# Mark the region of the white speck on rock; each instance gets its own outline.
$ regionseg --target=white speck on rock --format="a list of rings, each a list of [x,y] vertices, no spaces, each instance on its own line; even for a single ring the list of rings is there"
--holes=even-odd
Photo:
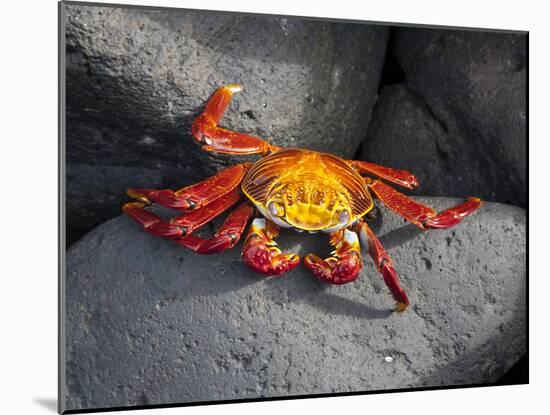
[[[288,27],[288,19],[284,18],[280,20],[280,25],[283,32],[285,36],[288,36],[289,32]]]
[[[393,361],[393,357],[389,356],[387,356],[383,359],[388,363],[394,362]]]
[[[341,69],[337,67],[338,68],[335,68],[332,74],[332,78],[333,88],[338,88],[341,82],[342,74],[342,73]]]
[[[152,145],[156,143],[156,140],[153,138],[149,136],[144,136],[140,142],[141,143],[147,145]]]

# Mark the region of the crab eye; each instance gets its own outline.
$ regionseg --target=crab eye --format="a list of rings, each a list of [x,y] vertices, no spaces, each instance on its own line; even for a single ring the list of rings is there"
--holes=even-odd
[[[344,210],[340,212],[338,216],[338,220],[340,224],[347,224],[350,220],[350,213],[346,210]]]
[[[278,216],[279,217],[284,216],[284,207],[281,205],[275,202],[270,202],[267,207],[269,212],[274,216]]]

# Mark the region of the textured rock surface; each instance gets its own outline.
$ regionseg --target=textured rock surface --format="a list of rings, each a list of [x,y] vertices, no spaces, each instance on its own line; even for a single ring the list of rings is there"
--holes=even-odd
[[[308,21],[291,18],[277,18],[171,10],[154,10],[67,5],[67,156],[69,161],[77,162],[141,166],[152,168],[183,166],[188,176],[202,177],[216,165],[227,164],[228,158],[204,154],[190,136],[190,125],[216,87],[229,83],[240,83],[246,88],[235,100],[223,122],[226,127],[257,135],[283,146],[299,146],[333,151],[351,157],[366,134],[370,111],[375,100],[387,41],[387,29],[377,26]]]
[[[418,149],[411,148],[419,157],[415,166],[430,160],[428,164],[444,164],[467,155],[473,162],[463,165],[464,170],[473,169],[480,181],[488,183],[488,191],[494,191],[494,201],[526,206],[526,69],[527,40],[526,35],[464,31],[399,28],[395,38],[395,54],[404,72],[408,86],[424,100],[425,108],[429,111],[428,124],[439,123],[436,151],[433,141],[424,157]],[[401,126],[402,139],[406,141],[411,135],[419,134],[413,130],[407,133],[407,124]],[[392,154],[397,163],[402,155],[387,147],[383,154]],[[430,188],[424,188],[427,194],[433,193]],[[407,121],[410,116],[404,116],[401,121]],[[465,173],[462,177],[467,178],[470,173]],[[376,136],[367,140],[377,140]],[[391,121],[386,119],[386,126]]]
[[[131,187],[158,188],[162,186],[162,179],[160,174],[157,170],[134,167],[95,165],[72,163],[68,163],[66,167],[66,208],[67,234],[67,246],[69,246],[91,229],[109,219],[120,214],[122,204],[130,199],[126,194],[126,190]]]
[[[518,207],[489,203],[455,229],[422,233],[384,209],[372,226],[393,258],[413,306],[403,314],[391,313],[392,300],[368,257],[359,281],[343,286],[328,286],[314,279],[302,266],[281,278],[263,278],[249,271],[239,259],[240,244],[232,251],[209,257],[199,256],[164,240],[148,235],[127,217],[120,217],[103,224],[74,245],[67,255],[67,409],[293,395],[494,382],[525,352],[526,298],[525,211]],[[324,236],[287,232],[278,239],[283,248],[304,254],[313,251],[323,254],[329,250]],[[453,199],[421,198],[441,209],[457,202]]]
[[[502,184],[496,180],[495,174],[507,174],[502,172],[487,172],[486,157],[491,157],[490,153],[479,154],[478,143],[458,124],[447,124],[444,128],[421,96],[413,92],[404,84],[385,87],[382,91],[374,109],[368,136],[361,149],[361,158],[391,167],[409,170],[415,174],[421,185],[410,194],[425,194],[454,197],[478,196],[486,200],[496,200],[504,198]],[[507,187],[506,192],[512,191]]]

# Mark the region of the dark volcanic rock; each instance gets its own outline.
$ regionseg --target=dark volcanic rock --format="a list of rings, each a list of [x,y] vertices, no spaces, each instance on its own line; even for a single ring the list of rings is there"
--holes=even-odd
[[[66,170],[66,211],[67,233],[67,247],[96,226],[121,213],[122,204],[131,199],[126,194],[126,190],[131,187],[158,188],[162,186],[162,179],[160,174],[157,170],[134,167],[95,165],[67,163]]]
[[[190,135],[191,121],[201,112],[208,97],[222,84],[239,83],[246,89],[236,97],[223,121],[223,126],[265,138],[278,145],[328,150],[351,158],[366,134],[370,111],[375,100],[387,41],[387,29],[379,26],[308,21],[292,18],[279,18],[174,10],[156,10],[67,5],[67,157],[69,161],[92,164],[128,165],[164,169],[181,167],[189,178],[202,178],[221,166],[233,163],[230,157],[203,153]]]
[[[427,107],[432,114],[431,118],[439,123],[443,132],[438,134],[438,145],[451,161],[455,153],[466,152],[473,161],[473,169],[481,168],[479,179],[491,185],[487,190],[495,192],[494,200],[526,206],[526,70],[527,38],[525,34],[513,34],[433,29],[399,28],[395,37],[395,54],[404,72],[408,86],[423,98]],[[468,141],[464,142],[453,135],[459,131]],[[426,157],[418,158],[417,165],[424,164]],[[427,157],[441,158],[441,154],[427,154]],[[471,168],[469,163],[463,166],[464,170]],[[452,147],[460,141],[461,147]]]
[[[104,223],[73,246],[67,254],[67,382],[66,409],[70,409],[295,395],[493,382],[504,374],[526,350],[526,266],[525,211],[518,207],[489,203],[453,230],[422,232],[384,209],[372,226],[394,260],[413,305],[402,315],[389,312],[394,303],[367,256],[360,279],[344,286],[329,286],[314,279],[303,266],[280,278],[264,278],[248,270],[240,260],[240,245],[231,251],[204,258],[162,239],[152,237],[126,216]],[[303,254],[311,252],[328,253],[326,236],[283,232],[279,240],[281,247]],[[457,200],[421,198],[439,209],[453,205]]]
[[[478,196],[485,200],[496,200],[504,197],[501,183],[495,180],[495,174],[487,174],[486,153],[481,158],[478,143],[463,129],[455,123],[442,125],[421,96],[414,93],[404,84],[385,87],[382,91],[374,109],[368,136],[361,148],[361,159],[396,168],[409,170],[415,174],[421,185],[410,194],[425,194],[455,197]],[[512,190],[507,187],[506,192]]]

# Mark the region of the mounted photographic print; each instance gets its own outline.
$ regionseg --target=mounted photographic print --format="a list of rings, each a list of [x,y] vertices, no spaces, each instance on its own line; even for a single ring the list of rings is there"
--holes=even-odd
[[[527,32],[450,28],[180,9],[60,2],[61,235],[60,298],[60,408],[62,412],[155,407],[451,387],[527,383],[527,103]]]

